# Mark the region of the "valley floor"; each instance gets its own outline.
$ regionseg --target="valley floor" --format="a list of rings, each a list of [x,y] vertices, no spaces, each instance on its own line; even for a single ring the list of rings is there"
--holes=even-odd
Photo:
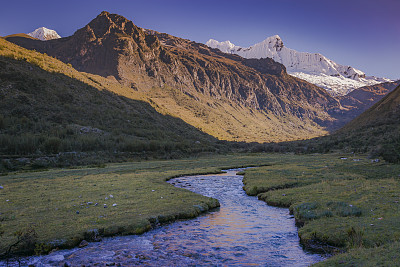
[[[0,177],[0,233],[0,252],[4,257],[11,246],[8,257],[18,252],[33,253],[46,253],[54,248],[75,247],[83,240],[94,241],[102,236],[122,234],[140,234],[156,225],[180,219],[193,218],[202,212],[219,206],[218,201],[173,186],[165,182],[172,177],[195,174],[216,173],[225,168],[249,166],[262,166],[258,168],[246,170],[244,181],[246,192],[272,205],[288,207],[298,221],[301,241],[306,247],[329,253],[347,253],[334,256],[321,264],[338,264],[350,266],[377,263],[387,265],[400,262],[398,251],[400,234],[400,185],[399,180],[400,166],[381,162],[374,162],[361,156],[332,154],[326,155],[258,154],[235,154],[237,155],[214,156],[182,160],[130,162],[108,165],[102,168],[57,169],[40,172],[22,172]]]
[[[99,237],[121,234],[140,234],[159,224],[181,219],[193,218],[202,212],[220,206],[218,201],[173,186],[165,182],[169,178],[185,175],[220,173],[222,169],[246,166],[257,166],[269,163],[275,159],[271,155],[255,154],[243,155],[210,156],[183,160],[130,162],[115,164],[110,164],[103,168],[57,169],[39,172],[23,172],[0,176],[0,208],[0,230],[3,234],[0,239],[0,255],[4,255],[9,247],[15,244],[9,254],[20,252],[29,254],[36,253],[45,253],[55,248],[76,247],[82,240],[93,241]]]

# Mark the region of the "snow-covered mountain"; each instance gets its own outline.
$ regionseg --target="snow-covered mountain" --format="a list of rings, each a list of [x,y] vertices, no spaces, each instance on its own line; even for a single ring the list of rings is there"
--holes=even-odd
[[[211,39],[205,44],[210,47],[219,49],[223,52],[237,54],[245,58],[264,58],[268,57],[284,65],[290,75],[303,79],[309,82],[326,89],[333,95],[344,95],[355,89],[363,86],[372,85],[383,82],[390,82],[390,79],[383,78],[379,78],[372,76],[366,76],[364,72],[349,66],[340,65],[333,61],[318,53],[299,52],[295,50],[285,47],[281,38],[277,35],[270,37],[259,43],[247,48],[240,47],[233,44],[229,41],[221,42]]]
[[[46,27],[41,27],[30,33],[28,33],[28,35],[43,41],[47,41],[48,40],[61,38],[61,36],[57,34],[57,32],[53,30],[45,28]]]

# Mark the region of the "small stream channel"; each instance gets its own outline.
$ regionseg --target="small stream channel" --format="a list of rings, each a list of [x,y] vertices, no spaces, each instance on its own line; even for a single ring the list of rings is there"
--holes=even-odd
[[[288,209],[272,207],[254,197],[247,196],[242,188],[242,176],[236,175],[239,168],[220,175],[206,175],[175,178],[168,182],[178,187],[185,188],[203,195],[216,198],[220,201],[221,207],[217,210],[208,213],[191,220],[177,222],[157,228],[142,235],[105,238],[101,242],[91,243],[86,247],[58,251],[46,256],[31,257],[23,260],[23,265],[33,264],[37,266],[64,266],[66,261],[71,266],[114,266],[131,266],[135,265],[148,266],[197,266],[210,265],[214,266],[251,265],[274,266],[308,266],[324,259],[322,256],[304,251],[300,245],[293,216],[289,215]]]

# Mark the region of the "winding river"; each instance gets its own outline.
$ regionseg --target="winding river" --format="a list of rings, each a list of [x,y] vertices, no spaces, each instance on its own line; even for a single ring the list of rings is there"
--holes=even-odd
[[[168,182],[178,187],[186,188],[194,192],[207,196],[217,198],[222,206],[217,210],[187,221],[180,221],[160,227],[142,235],[107,238],[100,242],[90,244],[83,248],[57,251],[49,255],[32,257],[23,260],[23,265],[33,264],[37,266],[62,266],[66,263],[70,266],[130,266],[134,265],[157,266],[197,266],[210,265],[214,266],[251,265],[274,266],[308,266],[324,259],[322,256],[304,251],[300,245],[293,216],[289,215],[288,209],[277,208],[269,206],[255,197],[247,196],[243,190],[242,176],[236,175],[237,169],[218,175],[206,175],[175,178]]]

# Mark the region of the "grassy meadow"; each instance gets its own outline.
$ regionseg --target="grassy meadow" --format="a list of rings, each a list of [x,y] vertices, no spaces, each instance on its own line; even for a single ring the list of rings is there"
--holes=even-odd
[[[400,165],[391,164],[379,161],[375,162],[362,156],[351,154],[344,156],[336,154],[318,154],[314,155],[283,157],[278,163],[268,166],[246,170],[244,179],[245,189],[248,194],[253,195],[273,206],[288,207],[294,215],[299,228],[299,236],[303,245],[307,248],[321,252],[334,254],[348,252],[331,258],[319,265],[324,266],[329,266],[337,264],[344,266],[377,266],[372,263],[400,264],[400,259],[398,251],[400,236]]]
[[[83,240],[95,240],[99,237],[123,234],[140,234],[156,225],[180,219],[192,218],[205,211],[219,206],[218,201],[169,185],[166,181],[175,176],[205,173],[218,173],[223,168],[246,166],[261,166],[245,171],[244,188],[249,195],[254,195],[271,205],[286,207],[294,214],[299,230],[300,241],[306,248],[336,255],[317,265],[326,266],[334,265],[353,266],[377,263],[385,265],[400,261],[398,254],[400,234],[400,165],[390,164],[381,161],[375,162],[362,156],[351,154],[323,154],[301,155],[277,154],[242,154],[204,157],[191,159],[116,163],[100,168],[56,169],[40,172],[19,172],[0,177],[0,184],[5,188],[0,190],[0,219],[3,233],[0,244],[3,256],[8,247],[20,240],[24,240],[12,249],[12,253],[45,253],[55,248],[76,246]]]
[[[0,254],[4,254],[9,247],[20,239],[24,241],[11,249],[13,253],[21,252],[28,253],[45,253],[54,248],[71,247],[76,246],[84,239],[89,241],[94,240],[99,236],[107,236],[119,234],[138,234],[148,230],[155,225],[180,219],[192,218],[207,210],[219,206],[218,201],[170,185],[165,181],[173,177],[184,175],[207,173],[217,173],[224,168],[262,165],[274,161],[274,156],[257,154],[247,155],[240,155],[214,156],[184,160],[176,160],[132,162],[111,164],[101,168],[57,169],[39,172],[27,172],[15,173],[0,177],[0,184],[5,188],[0,190],[0,223],[4,232],[0,240]]]

